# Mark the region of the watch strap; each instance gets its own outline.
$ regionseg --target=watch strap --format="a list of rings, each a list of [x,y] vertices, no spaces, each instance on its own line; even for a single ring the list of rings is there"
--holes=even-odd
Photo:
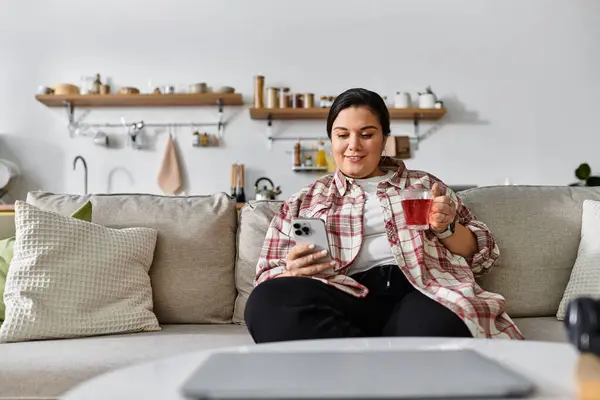
[[[435,236],[440,240],[445,239],[453,235],[455,231],[455,222],[453,221],[454,222],[450,223],[445,231],[438,233],[434,232]]]

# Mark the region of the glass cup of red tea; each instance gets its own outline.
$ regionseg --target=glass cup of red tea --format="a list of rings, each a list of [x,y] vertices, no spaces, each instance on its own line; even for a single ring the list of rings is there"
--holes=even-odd
[[[406,224],[409,229],[420,230],[427,230],[429,227],[429,215],[433,199],[433,192],[428,189],[405,189],[400,192],[402,208],[403,208]]]

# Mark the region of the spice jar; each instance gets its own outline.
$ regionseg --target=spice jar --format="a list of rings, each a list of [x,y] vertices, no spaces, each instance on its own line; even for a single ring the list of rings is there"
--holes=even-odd
[[[295,94],[293,95],[292,96],[292,107],[295,108],[303,108],[303,95],[301,94]]]
[[[304,96],[304,108],[314,108],[314,94],[312,93],[306,93]]]
[[[307,155],[305,156],[304,165],[306,167],[312,167],[313,165],[313,160],[311,155]]]
[[[278,95],[278,88],[273,87],[269,87],[268,89],[267,87],[267,108],[279,108]]]
[[[290,105],[290,98],[289,93],[290,89],[288,88],[281,88],[279,94],[279,108],[288,108]]]

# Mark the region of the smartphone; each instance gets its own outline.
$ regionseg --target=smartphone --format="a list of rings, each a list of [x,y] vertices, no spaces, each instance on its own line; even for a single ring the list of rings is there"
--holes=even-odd
[[[294,239],[297,244],[315,244],[315,251],[327,250],[328,254],[324,257],[318,259],[316,262],[321,263],[328,262],[332,260],[330,256],[330,247],[326,229],[325,223],[322,219],[314,218],[294,218],[292,221],[292,232]],[[321,272],[325,274],[334,274],[334,268],[332,268]]]

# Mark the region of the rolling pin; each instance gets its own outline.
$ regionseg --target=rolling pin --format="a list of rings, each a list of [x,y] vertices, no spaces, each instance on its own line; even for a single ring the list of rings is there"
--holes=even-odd
[[[239,187],[237,201],[239,203],[245,203],[246,201],[244,189],[245,181],[245,166],[244,164],[240,164],[238,165],[239,171],[239,177],[238,175],[239,183]]]
[[[232,164],[231,175],[231,196],[235,199],[237,199],[237,193],[236,189],[237,183],[237,164]]]

